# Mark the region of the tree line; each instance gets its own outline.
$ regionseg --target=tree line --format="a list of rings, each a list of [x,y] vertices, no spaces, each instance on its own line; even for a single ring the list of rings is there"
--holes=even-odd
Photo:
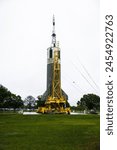
[[[11,109],[11,108],[15,110],[18,109],[22,108],[31,109],[36,109],[41,106],[44,106],[45,101],[41,101],[41,96],[38,96],[36,100],[33,96],[29,95],[30,96],[27,96],[23,101],[20,95],[17,95],[11,92],[5,87],[2,85],[0,85],[0,108],[1,110],[7,108],[7,109]],[[79,101],[78,99],[77,106],[71,106],[71,110],[79,111],[88,110],[92,110],[96,112],[98,110],[99,112],[100,108],[100,97],[98,95],[92,94],[85,94]]]
[[[12,93],[5,87],[1,85],[0,86],[0,108],[13,108],[15,110],[17,108],[22,108],[23,106],[23,100],[22,100],[20,95],[17,95]]]

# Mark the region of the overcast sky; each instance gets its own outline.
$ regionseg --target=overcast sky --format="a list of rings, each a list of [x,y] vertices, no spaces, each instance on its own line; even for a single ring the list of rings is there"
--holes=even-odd
[[[69,101],[71,105],[76,105],[76,102],[84,95],[82,94],[93,93],[99,95],[99,85],[100,87],[99,74],[100,71],[99,64],[100,59],[99,54],[99,0],[0,0],[0,84],[6,87],[12,92],[18,95],[19,94],[23,99],[30,94],[36,98],[39,95],[43,94],[46,89],[47,49],[51,44],[52,25],[52,21],[53,13],[55,16],[57,41],[59,41],[61,50],[61,67],[62,89],[67,93],[69,97]]]

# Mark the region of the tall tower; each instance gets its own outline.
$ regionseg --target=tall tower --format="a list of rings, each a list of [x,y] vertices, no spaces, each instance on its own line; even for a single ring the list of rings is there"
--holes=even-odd
[[[61,64],[60,51],[59,44],[60,43],[56,42],[55,23],[55,18],[53,15],[53,19],[52,24],[53,24],[52,37],[52,41],[51,45],[47,50],[47,88],[46,92],[42,95],[41,100],[42,101],[44,101],[44,107],[39,108],[38,111],[39,112],[52,112],[69,113],[70,111],[71,110],[67,107],[68,101],[67,103],[68,98],[67,94],[61,89]]]
[[[48,91],[50,96],[57,97],[57,95],[60,99],[61,95],[61,71],[60,73],[61,69],[60,62],[61,64],[60,59],[60,52],[59,43],[56,42],[55,26],[55,19],[53,15],[53,24],[52,39],[51,48],[50,46],[47,50],[47,91]]]

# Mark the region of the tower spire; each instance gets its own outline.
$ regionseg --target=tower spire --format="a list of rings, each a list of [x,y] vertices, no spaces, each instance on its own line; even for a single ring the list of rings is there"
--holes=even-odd
[[[53,25],[52,38],[52,46],[55,47],[56,45],[56,40],[55,27],[55,18],[53,14]]]

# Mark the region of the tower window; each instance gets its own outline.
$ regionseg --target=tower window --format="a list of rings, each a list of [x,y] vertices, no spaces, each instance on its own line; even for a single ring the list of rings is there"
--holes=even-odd
[[[58,57],[60,60],[60,51],[58,51]]]
[[[50,58],[52,58],[52,49],[50,49]]]

